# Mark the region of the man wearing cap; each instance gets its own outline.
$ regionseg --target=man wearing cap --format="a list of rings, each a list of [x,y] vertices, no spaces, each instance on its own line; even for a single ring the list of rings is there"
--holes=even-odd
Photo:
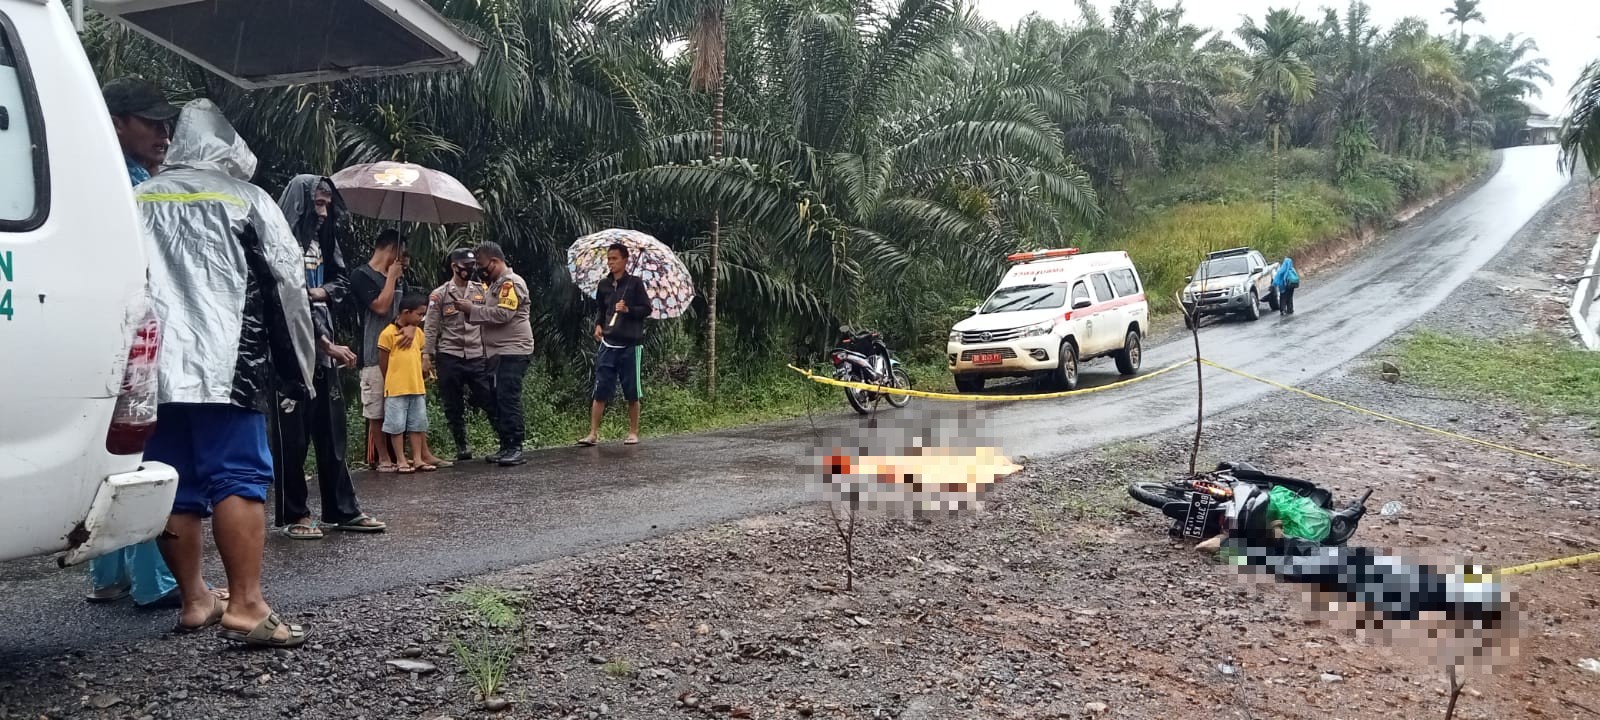
[[[102,90],[119,141],[132,185],[137,186],[157,172],[164,161],[170,142],[172,124],[180,110],[170,104],[155,83],[137,78],[122,78],[108,83]],[[92,603],[112,602],[131,595],[136,605],[147,606],[163,601],[172,602],[177,600],[177,582],[164,561],[154,539],[97,557],[90,562],[91,591],[85,598]]]
[[[132,182],[136,186],[157,173],[165,158],[170,144],[172,126],[179,112],[178,108],[169,103],[156,83],[139,78],[125,77],[110,82],[103,89],[103,96],[121,146]]]
[[[531,300],[527,284],[508,264],[504,252],[497,243],[484,242],[473,253],[489,281],[490,302],[477,306],[462,297],[453,302],[470,323],[480,327],[484,350],[494,377],[496,404],[496,427],[501,447],[500,452],[487,459],[503,466],[514,466],[527,462],[522,449],[526,438],[522,398],[523,379],[530,363],[534,347],[530,318]]]
[[[493,426],[497,427],[493,377],[488,368],[485,348],[480,327],[467,321],[468,312],[463,312],[456,302],[463,299],[475,308],[483,308],[487,299],[487,286],[475,278],[478,270],[475,252],[463,248],[451,252],[447,261],[450,279],[430,293],[424,324],[424,350],[432,355],[447,424],[456,445],[458,461],[471,460],[474,454],[467,439],[465,413],[467,400],[484,412]]]

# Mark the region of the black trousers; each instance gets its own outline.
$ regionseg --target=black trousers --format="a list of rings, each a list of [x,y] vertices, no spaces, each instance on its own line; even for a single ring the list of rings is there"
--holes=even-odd
[[[500,355],[490,358],[489,362],[494,378],[496,428],[502,451],[521,450],[526,440],[522,395],[524,377],[531,362],[531,355]]]
[[[1294,305],[1293,300],[1297,285],[1287,285],[1279,291],[1279,305],[1280,311],[1284,314],[1292,314],[1294,311]]]
[[[466,407],[468,402],[483,411],[494,427],[498,428],[496,421],[497,412],[495,392],[495,379],[489,368],[487,358],[467,359],[439,352],[435,357],[437,362],[438,388],[448,426],[457,449],[462,450],[468,446],[466,431]]]
[[[276,490],[275,525],[282,526],[311,516],[308,506],[308,490],[304,469],[309,444],[315,444],[317,476],[321,491],[322,521],[332,524],[346,522],[362,515],[346,462],[346,424],[345,406],[336,369],[319,366],[314,373],[315,399],[297,403],[292,412],[285,412],[280,404],[276,406],[269,427],[269,440],[273,456]]]

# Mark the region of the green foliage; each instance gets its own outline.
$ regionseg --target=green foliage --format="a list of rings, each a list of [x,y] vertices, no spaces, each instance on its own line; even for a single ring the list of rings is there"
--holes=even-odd
[[[1467,398],[1485,396],[1500,398],[1536,412],[1568,414],[1600,421],[1600,354],[1573,348],[1570,343],[1543,336],[1485,339],[1422,332],[1407,340],[1399,352],[1403,377],[1448,390]]]
[[[1600,59],[1588,65],[1570,91],[1571,111],[1568,117],[1564,120],[1560,135],[1563,162],[1570,171],[1576,169],[1579,158],[1583,159],[1591,176],[1600,177]]]
[[[647,426],[659,432],[791,414],[803,405],[781,365],[823,352],[836,325],[878,325],[907,357],[938,371],[947,327],[992,288],[1010,251],[1067,245],[1127,247],[1165,295],[1203,249],[1239,243],[1289,252],[1435,189],[1470,164],[1462,151],[1515,139],[1545,64],[1527,38],[1467,38],[1464,26],[1482,18],[1462,2],[1456,39],[1433,36],[1416,18],[1378,28],[1361,2],[1311,18],[1283,9],[1244,22],[1236,37],[1191,23],[1180,4],[1120,0],[1104,13],[1087,1],[1071,25],[1032,16],[1008,29],[983,21],[965,0],[679,0],[518,2],[513,0],[430,0],[434,8],[486,48],[474,70],[243,92],[93,12],[84,42],[101,79],[132,73],[158,79],[178,100],[207,95],[219,102],[262,160],[257,182],[275,192],[292,174],[399,157],[451,172],[484,204],[488,218],[474,227],[409,229],[415,285],[432,287],[444,252],[484,240],[499,241],[534,289],[534,327],[540,361],[528,379],[530,427],[548,444],[584,431],[591,309],[566,274],[564,250],[576,237],[609,226],[649,231],[679,253],[702,289],[709,283],[711,220],[719,217],[719,352],[734,353],[724,388],[741,402],[714,407],[695,399],[706,339],[703,302],[681,322],[652,323]],[[713,161],[712,97],[723,101],[724,158]],[[358,261],[377,225],[360,221],[347,257]],[[480,419],[471,430],[479,449],[492,444]],[[1269,196],[1280,206],[1276,223],[1259,212]],[[660,48],[682,41],[688,52],[665,55]],[[1279,163],[1262,155],[1277,140]]]

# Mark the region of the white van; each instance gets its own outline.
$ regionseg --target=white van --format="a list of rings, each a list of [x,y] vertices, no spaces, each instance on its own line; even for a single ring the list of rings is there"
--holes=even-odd
[[[1142,334],[1148,327],[1148,309],[1141,280],[1127,253],[1119,251],[1081,254],[1074,248],[1012,254],[1007,259],[1014,264],[1000,284],[972,316],[957,323],[949,334],[948,362],[959,392],[980,392],[989,377],[1044,376],[1055,388],[1077,389],[1081,361],[1111,355],[1123,376],[1137,373],[1142,360]]]
[[[64,551],[59,563],[69,565],[156,536],[165,525],[176,487],[177,472],[165,464],[141,461],[144,443],[154,428],[159,322],[147,305],[145,245],[130,182],[100,90],[66,8],[57,0],[0,0],[0,384],[0,561]],[[344,26],[332,60],[288,49],[327,40],[305,29],[318,26],[295,14],[283,19],[279,4],[189,0],[104,0],[95,7],[246,87],[470,65],[480,50],[419,0],[324,0],[315,12],[363,22]]]

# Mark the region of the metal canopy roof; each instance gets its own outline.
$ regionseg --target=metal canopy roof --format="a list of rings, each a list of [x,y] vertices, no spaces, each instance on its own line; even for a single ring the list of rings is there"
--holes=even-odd
[[[102,13],[115,18],[146,36],[242,87],[257,88],[470,67],[476,62],[482,48],[421,0],[93,0],[92,5]]]

